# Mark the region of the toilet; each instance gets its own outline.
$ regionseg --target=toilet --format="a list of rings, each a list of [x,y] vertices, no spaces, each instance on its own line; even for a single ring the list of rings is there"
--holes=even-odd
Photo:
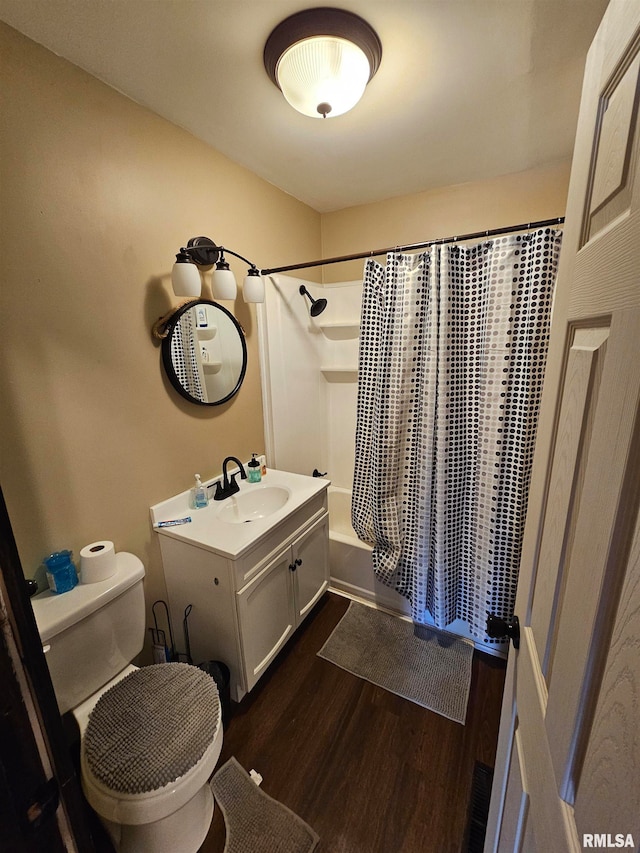
[[[196,667],[181,663],[169,663],[137,668],[130,663],[144,647],[145,611],[143,590],[144,566],[132,553],[116,553],[116,572],[109,579],[80,585],[60,595],[45,591],[31,600],[61,715],[72,711],[80,731],[81,782],[86,798],[103,823],[117,852],[127,853],[195,853],[204,841],[213,815],[213,798],[208,782],[216,766],[222,746],[222,716],[215,680]]]

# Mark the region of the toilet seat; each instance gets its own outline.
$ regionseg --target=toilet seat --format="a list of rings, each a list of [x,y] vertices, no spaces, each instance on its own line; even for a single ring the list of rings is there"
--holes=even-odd
[[[221,709],[216,683],[202,670],[186,664],[171,663],[154,665],[135,670],[104,693],[93,708],[81,745],[82,785],[90,805],[106,820],[121,824],[140,825],[164,819],[189,802],[206,783],[216,764],[222,745]]]

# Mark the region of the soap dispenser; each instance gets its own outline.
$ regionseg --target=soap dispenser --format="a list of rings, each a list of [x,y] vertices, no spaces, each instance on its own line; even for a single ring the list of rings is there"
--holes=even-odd
[[[192,491],[192,504],[194,508],[203,508],[208,506],[208,499],[205,487],[201,484],[200,474],[195,474],[195,485]]]
[[[261,467],[260,462],[257,458],[257,454],[253,452],[251,461],[248,464],[248,479],[250,483],[256,483],[261,481],[262,474],[261,473]]]

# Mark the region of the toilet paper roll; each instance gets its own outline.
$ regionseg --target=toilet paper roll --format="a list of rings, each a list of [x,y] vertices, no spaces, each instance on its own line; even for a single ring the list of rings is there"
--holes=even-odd
[[[108,579],[115,574],[117,567],[116,554],[113,542],[109,541],[99,541],[85,546],[80,550],[80,575],[82,583],[94,583]]]

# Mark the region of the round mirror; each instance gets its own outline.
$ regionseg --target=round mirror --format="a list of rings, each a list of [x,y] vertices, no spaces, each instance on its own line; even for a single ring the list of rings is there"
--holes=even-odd
[[[162,359],[168,377],[174,388],[185,398],[200,405],[218,405],[224,403],[237,393],[245,376],[247,360],[247,352],[244,334],[241,327],[233,315],[218,303],[203,299],[188,303],[178,309],[166,325],[167,335],[162,342]]]

